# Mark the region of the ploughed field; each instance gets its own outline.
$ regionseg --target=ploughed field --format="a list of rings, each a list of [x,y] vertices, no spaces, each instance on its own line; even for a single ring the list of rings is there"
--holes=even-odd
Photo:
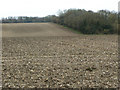
[[[3,30],[2,35],[3,33],[2,48],[3,48],[2,53],[2,80],[3,88],[9,88],[7,87],[16,88],[36,88],[34,87],[41,88],[73,88],[88,87],[92,88],[95,87],[114,88],[118,87],[118,40],[118,36],[116,35],[79,35],[68,30],[58,25],[50,23],[33,23],[31,24],[3,24]]]

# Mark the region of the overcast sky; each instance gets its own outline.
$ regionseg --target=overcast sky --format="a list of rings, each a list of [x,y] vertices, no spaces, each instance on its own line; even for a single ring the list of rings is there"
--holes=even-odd
[[[104,10],[106,9],[111,11],[113,10],[118,11],[118,1],[120,0],[0,0],[0,19],[1,17],[16,16],[37,16],[41,17],[49,15],[57,14],[59,10],[63,10],[73,8],[80,9],[91,10],[96,12],[96,11],[104,9]]]

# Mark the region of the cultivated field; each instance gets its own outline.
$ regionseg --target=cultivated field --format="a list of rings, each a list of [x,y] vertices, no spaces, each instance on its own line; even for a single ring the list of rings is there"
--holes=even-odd
[[[2,37],[34,37],[38,36],[36,37],[41,36],[75,36],[77,35],[73,33],[64,28],[59,26],[55,24],[49,23],[39,23],[41,24],[37,23],[30,23],[26,24],[20,23],[21,24],[14,23],[16,24],[4,24],[2,25],[3,29],[2,35],[4,36]]]
[[[80,35],[73,33],[70,31],[62,27],[55,24],[49,23],[38,23],[34,24],[3,24],[3,36],[2,49],[3,47],[2,64],[3,75],[2,79],[3,81],[2,83],[4,88],[10,87],[13,88],[20,88],[18,87],[27,88],[35,88],[33,87],[42,88],[60,88],[58,87],[65,88],[70,88],[91,87],[95,87],[114,88],[118,87],[118,50],[118,44],[117,35]]]

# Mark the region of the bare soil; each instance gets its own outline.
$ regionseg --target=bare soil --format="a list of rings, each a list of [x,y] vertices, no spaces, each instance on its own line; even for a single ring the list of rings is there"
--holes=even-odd
[[[4,88],[9,88],[7,87],[16,88],[36,88],[34,87],[41,88],[74,88],[87,87],[91,88],[96,87],[110,88],[114,88],[118,87],[118,40],[118,36],[116,35],[80,35],[73,33],[70,31],[58,25],[50,23],[38,23],[34,24],[3,24],[3,36],[2,49],[3,47],[2,54],[2,71],[3,69],[2,76],[2,83]],[[11,33],[6,33],[9,32]]]

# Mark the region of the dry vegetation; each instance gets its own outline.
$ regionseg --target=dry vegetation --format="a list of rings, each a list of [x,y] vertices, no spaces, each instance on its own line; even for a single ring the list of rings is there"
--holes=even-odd
[[[75,36],[77,35],[73,33],[64,28],[61,27],[56,24],[50,23],[24,23],[26,24],[22,23],[13,23],[15,24],[11,23],[13,24],[4,24],[2,25],[3,29],[3,34],[2,32],[3,37],[34,37],[38,36],[36,37],[41,36]]]
[[[118,77],[117,79],[118,73],[117,50],[118,45],[117,44],[117,40],[118,36],[116,35],[79,35],[71,32],[61,27],[54,24],[48,23],[37,24],[39,23],[35,24],[3,24],[3,45],[2,43],[3,51],[2,59],[3,79],[3,87],[20,88],[18,87],[31,88],[35,87],[40,88],[56,88],[60,87],[69,88],[92,87],[104,87],[114,88],[118,87]],[[10,32],[9,34],[6,32]]]

